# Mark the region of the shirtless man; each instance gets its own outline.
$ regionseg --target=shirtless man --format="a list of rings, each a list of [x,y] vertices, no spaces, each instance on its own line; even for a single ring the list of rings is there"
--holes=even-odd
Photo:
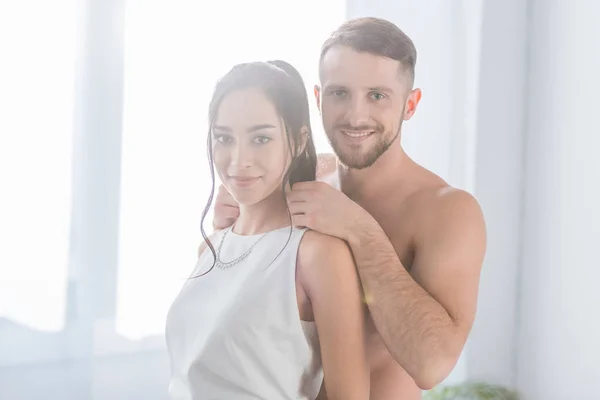
[[[371,371],[371,400],[421,399],[421,389],[430,389],[447,377],[454,367],[464,346],[475,316],[480,274],[486,246],[486,230],[483,216],[477,201],[468,193],[451,187],[438,176],[413,161],[401,147],[400,135],[402,122],[414,116],[422,91],[413,88],[416,51],[412,42],[400,29],[388,21],[372,18],[361,18],[343,23],[323,45],[320,62],[320,86],[314,88],[325,131],[337,156],[321,156],[319,164],[319,181],[297,183],[289,194],[288,201],[294,225],[303,226],[347,240],[354,255],[371,317],[368,343]],[[214,227],[223,228],[232,224],[237,216],[236,204],[221,187],[215,208]]]

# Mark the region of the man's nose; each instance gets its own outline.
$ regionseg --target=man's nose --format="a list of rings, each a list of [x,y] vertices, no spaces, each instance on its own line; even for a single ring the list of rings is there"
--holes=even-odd
[[[356,127],[368,125],[370,117],[369,114],[369,107],[367,103],[361,98],[354,98],[348,102],[348,108],[346,114],[346,119],[349,125]]]

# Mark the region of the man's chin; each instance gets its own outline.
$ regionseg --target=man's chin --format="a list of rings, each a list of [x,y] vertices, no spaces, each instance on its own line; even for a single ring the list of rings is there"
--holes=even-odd
[[[378,145],[367,148],[364,145],[364,148],[346,148],[342,145],[337,144],[335,145],[331,144],[336,156],[341,164],[348,168],[360,170],[361,169],[365,169],[370,167],[389,149],[390,145]]]
[[[338,154],[338,159],[341,164],[347,168],[360,170],[365,169],[373,165],[376,160],[377,159],[373,160],[362,157],[358,157],[354,156],[348,157]]]
[[[363,169],[368,167],[372,165],[374,161],[370,155],[371,152],[369,151],[360,152],[355,149],[350,150],[341,148],[341,146],[332,146],[332,147],[337,158],[340,163],[347,168],[356,169]]]

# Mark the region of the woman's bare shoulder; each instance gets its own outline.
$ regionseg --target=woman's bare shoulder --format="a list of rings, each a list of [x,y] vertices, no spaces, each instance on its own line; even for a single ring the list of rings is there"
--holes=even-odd
[[[354,262],[351,251],[348,245],[344,240],[317,232],[309,229],[304,235],[300,244],[298,255],[298,270],[302,283],[309,286],[317,282],[326,282],[332,279],[339,279],[345,276],[357,275]]]

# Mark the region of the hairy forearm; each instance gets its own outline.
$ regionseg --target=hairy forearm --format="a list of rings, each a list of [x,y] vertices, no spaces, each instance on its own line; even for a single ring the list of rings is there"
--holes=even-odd
[[[357,230],[348,238],[359,272],[371,316],[376,327],[391,355],[417,382],[424,381],[423,386],[429,386],[431,380],[437,380],[440,373],[453,357],[458,330],[454,321],[442,305],[433,298],[414,280],[401,263],[392,244],[381,227],[375,221]]]

